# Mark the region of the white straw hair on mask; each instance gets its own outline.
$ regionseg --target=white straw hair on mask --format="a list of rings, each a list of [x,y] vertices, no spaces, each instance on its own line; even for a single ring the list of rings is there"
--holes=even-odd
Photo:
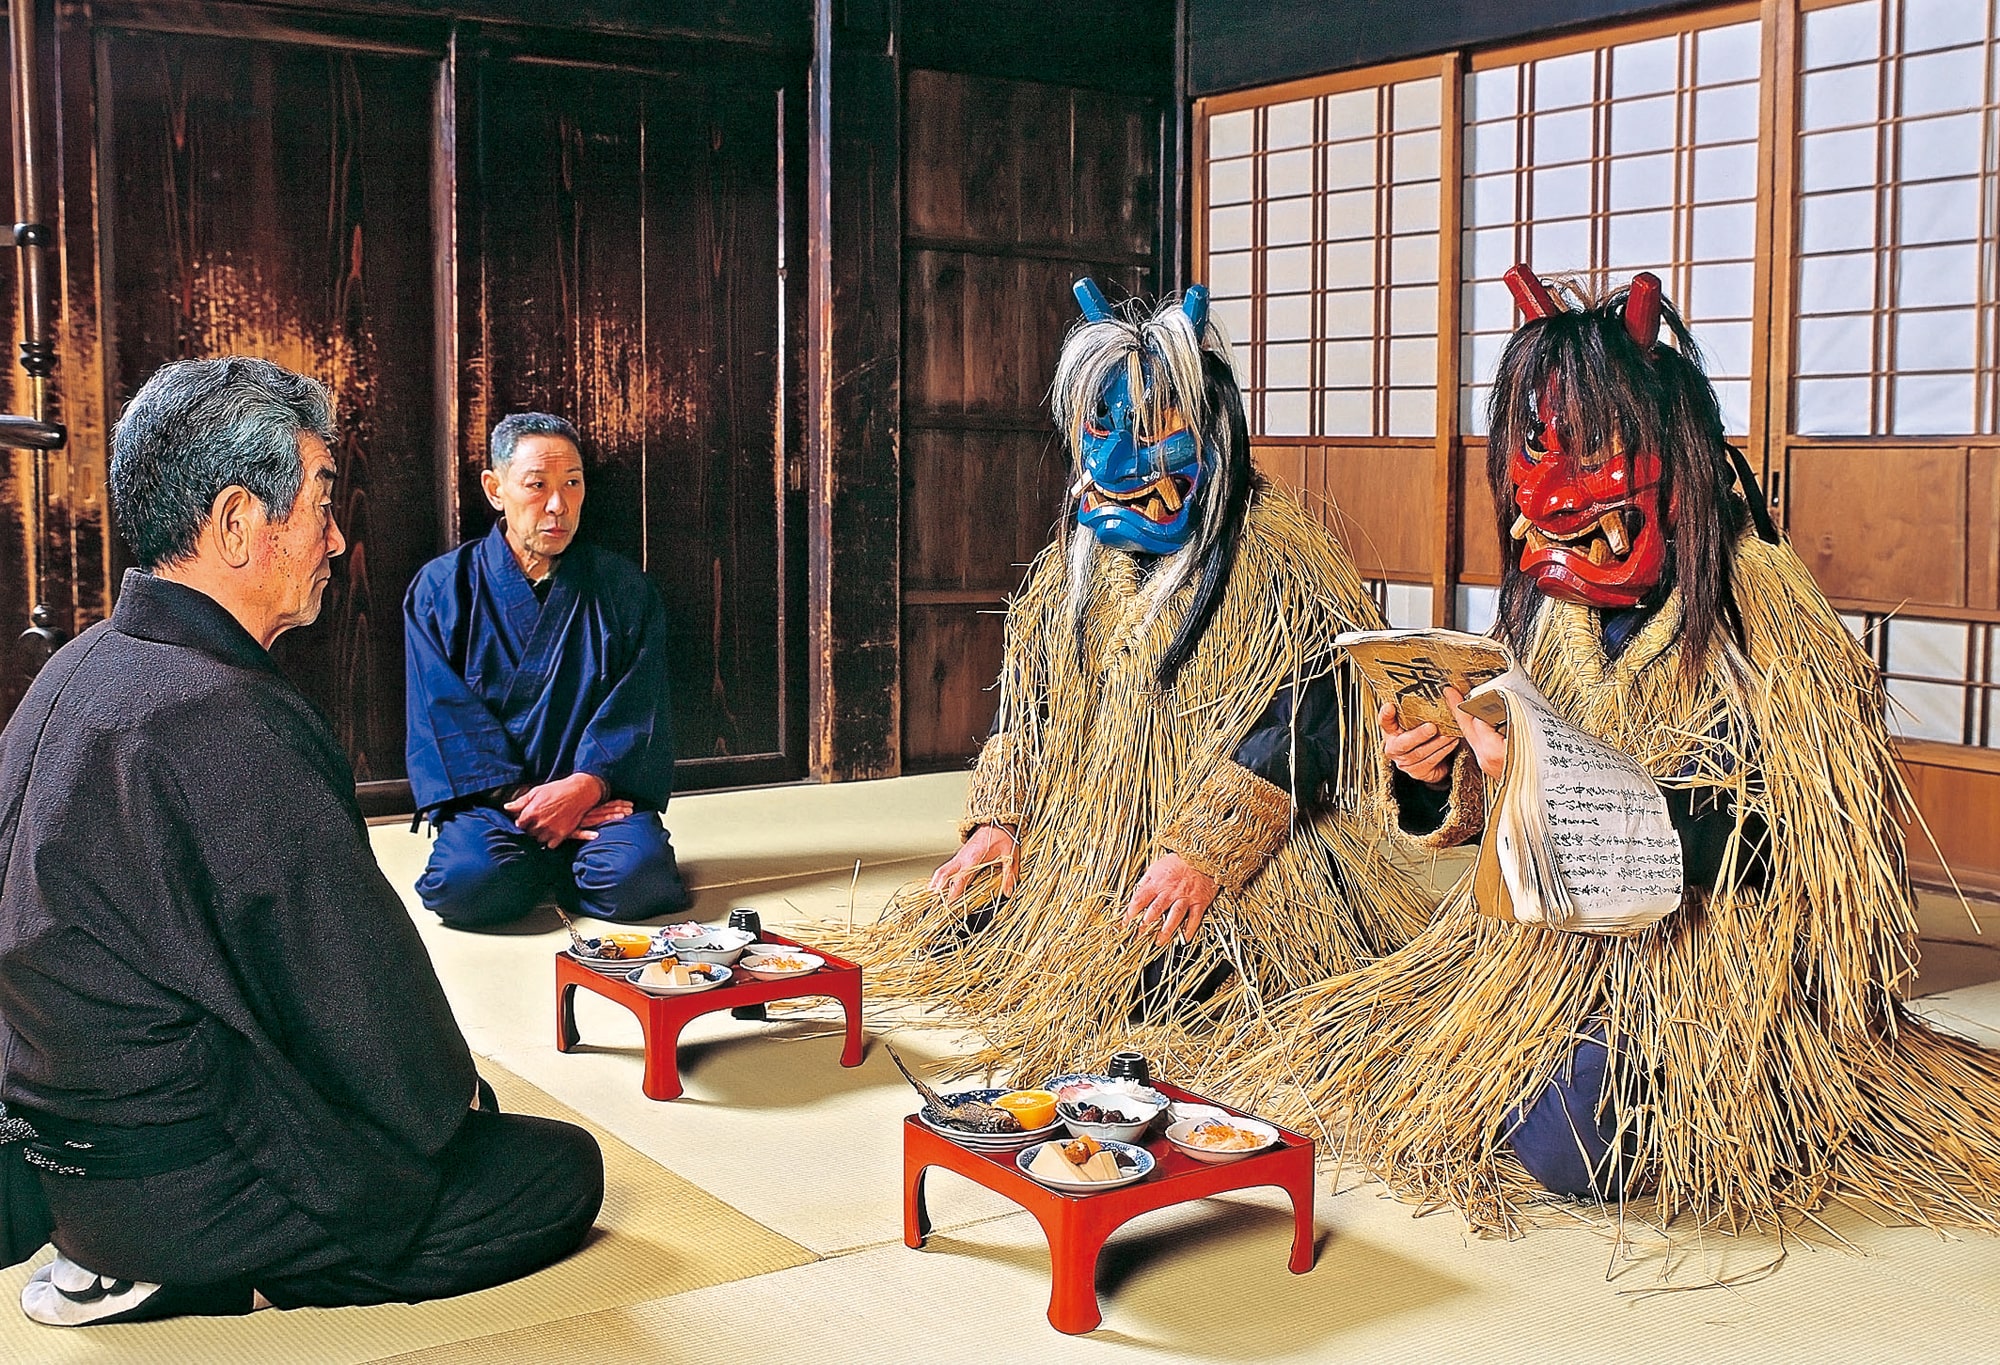
[[[1226,334],[1211,317],[1199,336],[1178,297],[1166,300],[1147,318],[1129,301],[1114,317],[1099,321],[1080,320],[1072,329],[1060,353],[1051,392],[1052,411],[1070,446],[1078,471],[1067,508],[1070,578],[1068,603],[1072,623],[1081,623],[1097,549],[1096,537],[1076,520],[1088,477],[1081,467],[1082,437],[1106,386],[1119,371],[1127,373],[1140,444],[1153,443],[1167,426],[1167,412],[1177,410],[1197,444],[1201,473],[1190,510],[1194,533],[1181,550],[1163,557],[1145,584],[1148,625],[1178,590],[1198,573],[1223,530],[1227,480],[1217,476],[1234,457],[1228,432],[1217,427],[1205,380],[1202,350],[1214,351],[1233,372],[1233,358]]]

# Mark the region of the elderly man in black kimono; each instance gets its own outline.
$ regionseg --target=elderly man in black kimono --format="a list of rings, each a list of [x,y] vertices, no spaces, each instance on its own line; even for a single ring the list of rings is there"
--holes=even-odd
[[[602,1201],[602,1158],[591,1136],[573,1126],[495,1111],[405,907],[376,865],[354,797],[352,773],[324,718],[281,674],[267,651],[280,633],[313,621],[344,538],[334,521],[330,409],[322,386],[264,361],[234,358],[173,363],[138,391],[115,430],[110,473],[115,512],[141,567],[126,574],[113,616],[62,648],[43,669],[0,738],[0,1156],[2,1261],[23,1260],[48,1236],[61,1254],[23,1289],[23,1309],[38,1322],[67,1325],[278,1307],[422,1300],[494,1285],[551,1263],[581,1244]]]

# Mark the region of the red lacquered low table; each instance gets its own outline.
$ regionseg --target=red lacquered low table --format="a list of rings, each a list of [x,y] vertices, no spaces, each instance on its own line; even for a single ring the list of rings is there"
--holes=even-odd
[[[1092,1331],[1102,1322],[1094,1284],[1099,1252],[1112,1232],[1139,1214],[1233,1190],[1273,1185],[1288,1192],[1293,1206],[1295,1230],[1289,1267],[1294,1274],[1306,1274],[1314,1264],[1313,1210],[1315,1150],[1311,1139],[1281,1127],[1279,1144],[1233,1163],[1211,1166],[1184,1155],[1160,1135],[1145,1144],[1157,1163],[1152,1174],[1136,1184],[1089,1195],[1064,1194],[1036,1182],[1019,1171],[1014,1153],[992,1155],[971,1151],[933,1132],[913,1114],[905,1119],[905,1242],[919,1249],[931,1231],[924,1198],[924,1176],[931,1166],[952,1170],[1016,1202],[1037,1218],[1049,1242],[1053,1283],[1047,1318],[1058,1331],[1077,1335]],[[1211,1104],[1244,1118],[1251,1115],[1168,1084],[1154,1082],[1153,1087],[1176,1101]]]
[[[678,996],[652,996],[621,977],[596,972],[562,952],[556,953],[557,1050],[567,1052],[579,1044],[574,1012],[574,993],[580,987],[620,1004],[638,1017],[644,1039],[643,1094],[654,1100],[673,1100],[683,1094],[676,1053],[681,1032],[692,1019],[721,1010],[795,998],[828,997],[842,1004],[847,1038],[840,1065],[853,1068],[863,1061],[862,1014],[862,970],[857,964],[767,931],[759,941],[795,948],[824,958],[825,966],[809,974],[783,981],[759,981],[738,970],[730,983],[704,991]]]

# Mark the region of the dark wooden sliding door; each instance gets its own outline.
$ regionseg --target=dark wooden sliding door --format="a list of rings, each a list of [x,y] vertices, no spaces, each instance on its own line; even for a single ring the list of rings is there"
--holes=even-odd
[[[107,397],[112,415],[159,366],[172,360],[234,354],[261,356],[322,379],[333,392],[340,435],[337,507],[348,541],[317,625],[284,636],[275,651],[287,671],[333,720],[361,783],[400,778],[404,773],[401,595],[414,570],[439,549],[434,442],[432,160],[436,55],[355,50],[331,45],[107,29],[97,33],[101,258]]]
[[[585,437],[588,469],[585,534],[642,565],[668,602],[680,786],[708,786],[797,777],[802,771],[803,696],[798,688],[801,520],[787,474],[803,372],[798,364],[803,272],[786,269],[802,254],[803,102],[775,73],[752,68],[663,73],[527,53],[492,53],[481,58],[461,115],[460,225],[480,269],[462,274],[462,535],[483,534],[492,517],[474,486],[490,425],[509,412],[542,408],[571,418]]]
[[[584,434],[589,474],[585,535],[641,564],[666,599],[672,624],[674,712],[684,788],[786,779],[803,774],[803,538],[799,414],[803,408],[803,62],[714,52],[699,45],[588,38],[399,19],[320,19],[193,4],[181,11],[105,9],[93,29],[102,386],[111,415],[162,363],[187,357],[257,354],[323,379],[338,402],[341,519],[349,539],[319,624],[284,637],[276,651],[288,671],[334,721],[364,787],[404,777],[401,596],[424,561],[492,524],[477,482],[490,426],[507,413],[535,408],[569,416]],[[80,384],[97,356],[65,359]]]

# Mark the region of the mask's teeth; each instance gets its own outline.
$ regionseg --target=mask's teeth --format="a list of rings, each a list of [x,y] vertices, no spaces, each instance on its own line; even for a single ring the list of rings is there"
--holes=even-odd
[[[1520,514],[1510,532],[1511,538],[1517,540],[1526,540],[1532,529],[1532,524],[1525,514]]]
[[[1146,499],[1141,510],[1143,515],[1154,522],[1162,522],[1169,519],[1160,497],[1152,496]]]
[[[1607,565],[1611,559],[1611,552],[1605,541],[1601,539],[1593,539],[1590,544],[1589,553],[1589,558],[1592,564],[1601,567]]]
[[[1160,497],[1164,500],[1170,514],[1178,514],[1183,504],[1175,479],[1171,475],[1162,478],[1156,487]]]
[[[1622,511],[1614,511],[1605,514],[1600,520],[1599,527],[1609,545],[1612,554],[1620,558],[1625,557],[1630,548],[1630,538],[1627,531]]]
[[[1547,537],[1531,525],[1525,531],[1526,547],[1531,551],[1540,550],[1549,543]]]

